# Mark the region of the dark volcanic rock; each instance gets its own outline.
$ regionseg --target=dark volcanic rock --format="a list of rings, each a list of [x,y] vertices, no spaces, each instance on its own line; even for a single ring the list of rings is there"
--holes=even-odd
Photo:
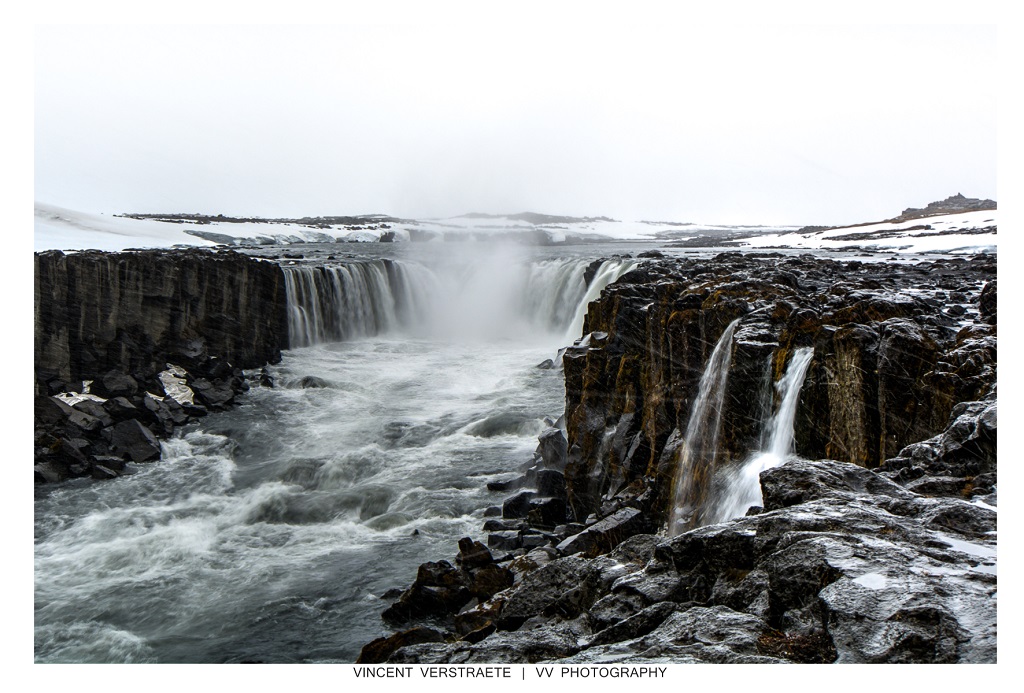
[[[101,377],[93,382],[91,391],[105,398],[124,397],[130,397],[138,392],[138,384],[136,380],[126,373],[116,370],[110,370]]]
[[[558,549],[568,555],[579,553],[589,556],[595,556],[606,552],[628,537],[638,533],[643,527],[643,522],[640,511],[634,508],[624,508],[599,521],[578,534],[568,538],[558,545]]]
[[[390,662],[534,661],[540,656],[572,662],[637,662],[654,659],[688,662],[982,662],[995,660],[995,511],[957,498],[928,498],[909,491],[870,471],[849,463],[830,461],[795,461],[762,473],[767,509],[760,514],[694,530],[668,540],[647,535],[633,536],[607,555],[592,559],[574,556],[548,562],[523,575],[516,583],[469,613],[479,613],[464,631],[476,633],[470,641],[409,646],[395,650]]]
[[[986,283],[980,295],[979,307],[981,318],[991,325],[997,325],[997,284],[996,279]]]
[[[454,613],[471,599],[466,576],[446,561],[435,562],[420,565],[416,580],[410,588],[403,593],[399,600],[386,610],[382,615],[386,621],[397,623],[407,622],[413,618]]]
[[[135,420],[126,420],[114,426],[111,439],[111,444],[115,451],[126,456],[136,463],[152,461],[160,458],[160,444],[150,430]]]
[[[444,642],[444,634],[429,628],[419,627],[397,633],[385,638],[379,638],[369,643],[363,647],[356,661],[357,664],[363,663],[365,664],[386,662],[391,655],[399,648],[426,643]]]
[[[245,369],[279,361],[281,349],[287,345],[287,315],[283,272],[278,266],[229,251],[176,250],[111,253],[89,251],[68,255],[55,251],[35,254],[35,363],[37,379],[58,377],[66,382],[93,378],[99,388],[108,387],[113,396],[134,394],[129,382],[135,374],[156,375],[176,354],[190,371],[189,355],[213,354]]]

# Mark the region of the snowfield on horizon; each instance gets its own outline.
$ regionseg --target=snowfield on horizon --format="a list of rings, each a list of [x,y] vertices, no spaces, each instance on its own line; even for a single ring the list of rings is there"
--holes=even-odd
[[[383,222],[367,216],[364,224],[317,227],[295,223],[267,222],[174,222],[81,212],[39,202],[35,204],[34,250],[85,250],[121,251],[130,248],[207,247],[219,245],[284,245],[299,243],[376,242],[386,233],[393,233],[395,241],[410,241],[414,235],[419,241],[436,242],[467,239],[506,238],[511,234],[555,244],[610,240],[638,240],[667,243],[706,236],[709,248],[741,235],[740,248],[840,249],[854,246],[883,251],[971,253],[996,251],[997,210],[979,211],[914,219],[899,223],[886,222],[800,234],[795,227],[776,226],[722,225],[597,219],[541,223],[501,216],[465,216],[442,219]]]
[[[885,222],[856,226],[850,226],[806,233],[795,232],[779,234],[768,234],[742,240],[743,247],[750,248],[839,249],[853,247],[886,251],[917,253],[935,252],[960,253],[995,252],[997,247],[998,210],[975,211],[916,218],[901,222]]]

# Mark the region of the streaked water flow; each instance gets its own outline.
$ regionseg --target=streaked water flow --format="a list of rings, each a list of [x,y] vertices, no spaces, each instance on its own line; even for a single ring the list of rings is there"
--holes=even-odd
[[[765,424],[762,439],[767,442],[762,449],[752,454],[737,468],[721,470],[718,486],[722,489],[720,496],[716,498],[708,519],[709,523],[719,522],[744,515],[751,506],[759,506],[763,502],[759,477],[761,472],[784,463],[793,454],[795,439],[795,420],[800,391],[813,355],[813,348],[806,347],[795,350],[783,376],[776,385],[780,405],[774,414]]]
[[[716,461],[719,454],[718,445],[728,373],[731,362],[733,336],[741,319],[737,318],[728,325],[718,340],[708,360],[698,386],[698,392],[691,410],[684,439],[678,450],[674,486],[673,502],[669,513],[668,532],[671,537],[702,523],[700,514],[707,496],[710,479],[716,470]]]

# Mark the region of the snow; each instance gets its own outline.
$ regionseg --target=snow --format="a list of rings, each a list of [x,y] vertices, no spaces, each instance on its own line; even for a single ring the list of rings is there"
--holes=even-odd
[[[868,589],[876,590],[885,588],[888,584],[888,579],[882,574],[871,572],[872,573],[867,573],[856,578],[852,581]]]
[[[70,406],[73,406],[78,403],[83,401],[90,400],[99,403],[103,403],[107,400],[98,396],[87,393],[79,393],[71,391],[69,392],[63,392],[53,396],[54,398],[59,400]]]
[[[160,372],[158,376],[166,395],[170,397],[179,404],[194,405],[194,393],[187,384],[186,379],[187,374],[185,370],[178,366],[168,363],[167,370]]]
[[[752,248],[779,248],[835,249],[856,246],[881,250],[915,252],[994,252],[997,247],[996,233],[948,233],[955,231],[966,231],[998,226],[998,210],[984,210],[912,219],[902,222],[884,222],[861,226],[845,227],[803,234],[795,232],[763,235],[743,240],[745,246]],[[887,237],[871,236],[880,233],[893,233]],[[926,225],[932,229],[914,229]]]
[[[37,202],[35,206],[35,235],[34,244],[36,252],[51,249],[70,250],[93,249],[109,251],[118,251],[130,248],[153,248],[170,247],[175,245],[212,246],[213,242],[183,233],[182,225],[155,221],[131,219],[81,212]]]

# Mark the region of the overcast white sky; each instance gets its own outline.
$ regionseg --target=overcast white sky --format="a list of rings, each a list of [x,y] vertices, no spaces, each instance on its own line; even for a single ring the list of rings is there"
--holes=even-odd
[[[996,33],[994,27],[962,26],[722,26],[712,28],[667,20],[663,23],[546,27],[534,24],[472,30],[464,26],[43,26],[36,30],[35,198],[43,202],[96,212],[195,212],[281,216],[380,212],[410,217],[522,211],[716,223],[850,223],[884,218],[954,193],[996,198]]]

